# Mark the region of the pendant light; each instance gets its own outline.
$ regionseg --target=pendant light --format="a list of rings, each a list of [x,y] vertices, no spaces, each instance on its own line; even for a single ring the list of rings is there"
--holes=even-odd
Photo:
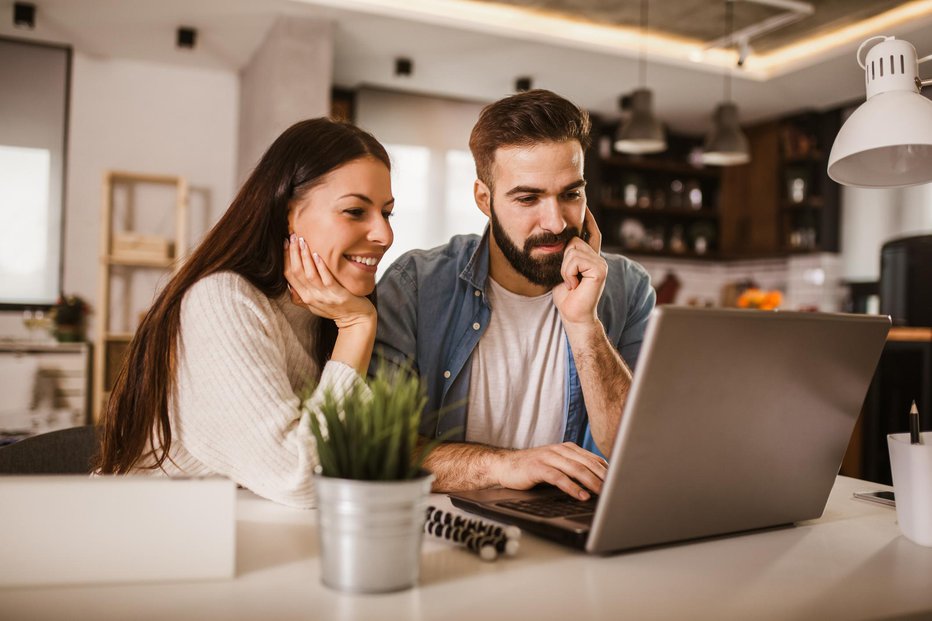
[[[646,54],[645,50],[648,19],[648,0],[641,0],[641,29],[639,57],[639,87],[631,94],[631,112],[629,117],[621,124],[617,133],[614,145],[617,151],[632,154],[642,154],[663,152],[667,147],[664,129],[653,113],[652,92],[646,88]]]
[[[724,100],[717,107],[713,116],[713,125],[706,138],[701,160],[705,165],[726,166],[745,164],[750,161],[749,145],[746,136],[739,126],[737,106],[731,101],[731,67],[726,67],[724,75]],[[734,0],[725,0],[725,38],[726,44],[731,45],[731,38],[733,27],[733,6]]]
[[[932,58],[932,54],[918,61],[915,47],[908,42],[885,36],[877,36],[863,42],[856,55],[859,64],[866,74],[866,101],[858,107],[841,128],[832,147],[828,165],[828,175],[838,183],[855,187],[876,188],[903,187],[932,182],[932,102],[920,94],[921,87],[932,84],[932,80],[920,81],[917,65]],[[881,39],[867,54],[865,62],[861,62],[861,51],[869,42]]]

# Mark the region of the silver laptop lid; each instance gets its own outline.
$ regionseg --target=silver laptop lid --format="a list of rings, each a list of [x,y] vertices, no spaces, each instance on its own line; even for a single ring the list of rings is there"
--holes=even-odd
[[[604,552],[790,523],[821,516],[886,338],[890,323],[888,317],[809,313],[698,309],[665,306],[655,309],[643,346],[586,548],[590,552]]]

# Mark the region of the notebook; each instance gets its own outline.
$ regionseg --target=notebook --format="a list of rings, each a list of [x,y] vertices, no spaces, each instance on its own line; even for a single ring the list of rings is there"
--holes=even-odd
[[[529,531],[593,553],[605,553],[790,524],[822,515],[891,325],[887,316],[707,309],[661,306],[654,310],[649,323],[600,496],[587,503],[576,501],[554,488],[525,491],[494,489],[450,494],[455,507],[520,526]],[[569,515],[554,515],[563,504],[572,508]]]

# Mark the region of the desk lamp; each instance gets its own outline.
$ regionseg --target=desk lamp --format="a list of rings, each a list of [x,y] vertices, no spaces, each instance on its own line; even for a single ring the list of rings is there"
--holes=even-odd
[[[835,181],[844,185],[868,188],[887,188],[911,186],[932,181],[932,101],[919,94],[922,87],[932,84],[932,80],[919,80],[918,64],[931,59],[932,55],[917,60],[916,48],[910,43],[891,36],[877,36],[863,41],[856,54],[859,65],[865,70],[867,100],[854,111],[841,128],[832,147],[828,165],[828,175]],[[861,52],[870,42],[882,40],[869,50],[865,60],[861,60]]]

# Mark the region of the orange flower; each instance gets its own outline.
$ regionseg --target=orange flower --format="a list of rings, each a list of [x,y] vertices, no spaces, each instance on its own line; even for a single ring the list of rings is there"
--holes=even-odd
[[[741,293],[737,301],[738,308],[746,308],[766,310],[772,310],[778,308],[782,301],[782,295],[779,290],[765,291],[755,288],[750,288]]]
[[[759,308],[763,310],[773,310],[779,307],[782,301],[782,294],[776,290],[765,292]]]

